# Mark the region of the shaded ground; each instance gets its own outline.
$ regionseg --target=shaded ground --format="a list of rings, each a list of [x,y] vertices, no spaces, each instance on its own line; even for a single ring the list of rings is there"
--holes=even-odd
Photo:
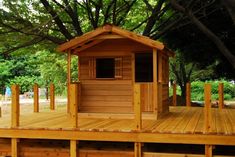
[[[185,100],[180,96],[178,94],[176,99],[177,101],[177,106],[185,106],[186,102],[185,104]],[[232,101],[224,101],[225,107],[228,108],[235,108],[235,102],[234,100]],[[192,101],[191,104],[191,106],[195,106],[200,107],[200,106],[202,107],[204,106],[204,102],[202,101]],[[218,107],[218,101],[213,101],[212,103],[212,107]],[[173,104],[173,97],[172,95],[169,99],[169,104]]]

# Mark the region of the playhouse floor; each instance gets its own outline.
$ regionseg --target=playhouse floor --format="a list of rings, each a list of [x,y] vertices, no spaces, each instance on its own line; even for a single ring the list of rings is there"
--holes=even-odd
[[[199,107],[193,107],[189,108],[181,107],[170,107],[170,113],[164,116],[157,120],[143,120],[143,127],[142,132],[167,133],[172,133],[203,134],[204,130],[204,117],[203,108]],[[69,116],[66,112],[58,111],[50,111],[52,112],[29,113],[28,114],[24,113],[20,116],[20,128],[25,129],[39,128],[42,129],[72,129],[72,122]],[[128,119],[117,119],[91,118],[86,118],[83,116],[78,118],[78,125],[80,130],[89,131],[112,131],[127,132],[131,132],[135,130],[134,125],[134,120]],[[235,134],[235,109],[224,109],[220,111],[214,108],[212,110],[212,128],[210,134],[220,134],[231,135]],[[10,128],[11,117],[8,115],[0,118],[0,128]]]

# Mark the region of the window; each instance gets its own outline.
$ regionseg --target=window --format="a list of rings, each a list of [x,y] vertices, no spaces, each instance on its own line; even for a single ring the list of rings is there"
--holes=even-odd
[[[97,58],[96,61],[96,78],[114,78],[115,74],[115,59],[113,58]]]
[[[136,53],[135,56],[135,81],[138,82],[153,82],[153,57],[152,53]]]

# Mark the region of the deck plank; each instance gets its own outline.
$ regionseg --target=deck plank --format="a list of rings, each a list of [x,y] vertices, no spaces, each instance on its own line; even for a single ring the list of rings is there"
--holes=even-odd
[[[218,110],[216,110],[216,122],[217,134],[222,134],[226,132],[225,128],[225,124],[223,122],[222,112],[221,112]]]
[[[202,110],[197,108],[196,109],[194,112],[194,113],[191,118],[184,130],[184,133],[194,133],[197,125],[199,121],[200,115],[202,114]]]
[[[227,112],[227,116],[230,122],[231,122],[232,128],[232,134],[235,134],[235,118],[234,113],[235,115],[235,110],[233,109],[227,109],[226,112]]]
[[[193,107],[189,108],[176,106],[178,107],[170,107],[170,112],[157,120],[149,119],[142,120],[143,128],[142,132],[167,133],[201,134],[204,132],[204,115],[203,108],[199,107]],[[69,115],[64,111],[55,111],[51,112],[28,113],[22,113],[20,116],[20,128],[25,129],[29,128],[60,129],[72,129],[72,122]],[[78,129],[86,131],[112,131],[129,132],[136,131],[134,121],[133,119],[109,118],[100,118],[81,116],[83,117],[78,117]],[[209,134],[217,134],[230,135],[235,134],[235,109],[224,109],[220,111],[216,108],[212,108],[212,130]],[[10,128],[10,120],[11,116],[4,116],[0,118],[0,128]]]
[[[191,117],[195,111],[195,108],[191,107],[193,108],[187,109],[186,107],[187,112],[186,113],[183,117],[183,118],[174,129],[172,132],[175,133],[184,133],[184,130],[189,122],[191,118]]]
[[[171,114],[175,114],[174,120],[173,118],[172,120],[168,126],[164,129],[164,132],[169,133],[173,133],[172,130],[174,130],[177,125],[181,122],[184,116],[187,112],[187,110],[185,110],[182,108],[181,108],[177,111],[179,112],[175,112]]]
[[[199,120],[196,126],[195,133],[199,134],[203,134],[204,130],[204,114],[203,107],[201,112],[203,113],[199,116]]]

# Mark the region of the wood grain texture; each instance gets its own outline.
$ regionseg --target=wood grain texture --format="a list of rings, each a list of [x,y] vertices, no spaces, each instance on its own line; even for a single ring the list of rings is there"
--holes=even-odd
[[[76,128],[78,127],[78,115],[77,117],[78,113],[77,115],[78,109],[78,91],[79,87],[78,89],[79,84],[72,83],[71,85],[70,83],[70,92],[71,90],[70,99],[70,107],[72,122],[73,127]]]
[[[219,93],[219,109],[223,109],[224,107],[224,84],[223,83],[219,83],[218,91]]]
[[[51,110],[55,110],[55,87],[53,83],[51,83],[50,86],[50,108]]]
[[[142,112],[141,107],[140,92],[140,86],[139,84],[135,84],[134,87],[134,105],[135,121],[136,129],[139,130],[143,129],[142,128]]]
[[[19,85],[13,85],[11,86],[12,96],[11,112],[11,127],[18,127],[20,124],[20,111],[19,96]]]
[[[39,112],[39,95],[38,84],[35,83],[33,89],[34,93],[33,97],[34,95],[34,112]]]
[[[177,87],[176,83],[174,81],[173,86],[173,106],[177,106],[177,97],[176,93]]]
[[[152,97],[153,107],[153,111],[156,115],[157,114],[159,109],[158,106],[159,106],[158,103],[159,105],[158,94],[158,71],[159,73],[158,68],[158,56],[157,49],[153,49],[153,90],[152,88],[153,92],[152,91],[153,95]]]
[[[204,123],[205,133],[207,133],[211,132],[212,126],[212,122],[211,107],[211,85],[207,83],[206,82],[204,89],[204,102],[205,100],[204,107],[204,116],[205,120],[204,120],[205,122]]]
[[[14,157],[18,157],[18,139],[14,138],[12,138],[11,141],[11,156]]]

